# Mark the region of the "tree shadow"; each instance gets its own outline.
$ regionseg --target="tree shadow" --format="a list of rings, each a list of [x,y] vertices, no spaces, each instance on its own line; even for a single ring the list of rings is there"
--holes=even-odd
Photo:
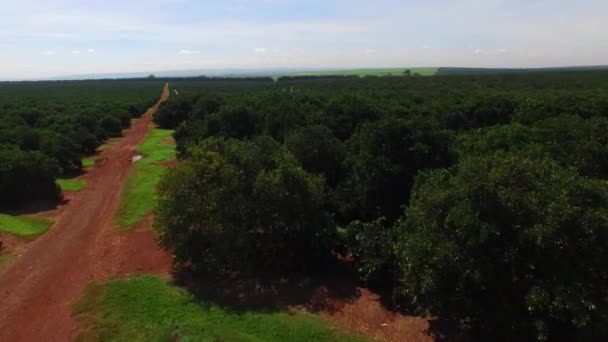
[[[280,311],[293,308],[301,308],[313,313],[325,312],[334,313],[346,304],[354,301],[361,295],[355,277],[343,269],[329,271],[313,275],[299,274],[280,274],[273,272],[251,275],[234,274],[226,276],[198,273],[186,266],[174,266],[173,279],[176,284],[187,289],[198,299],[202,301],[219,305],[227,309],[237,311],[256,311],[269,312]]]
[[[16,216],[21,215],[30,215],[37,214],[42,212],[55,210],[62,206],[68,204],[70,200],[66,198],[61,194],[58,198],[54,199],[41,199],[25,204],[15,207],[4,207],[0,208],[0,213],[3,213]]]

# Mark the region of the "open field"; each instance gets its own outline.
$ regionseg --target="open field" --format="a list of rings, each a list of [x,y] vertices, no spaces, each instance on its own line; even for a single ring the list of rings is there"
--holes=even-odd
[[[111,281],[105,284],[92,284],[87,289],[84,299],[75,306],[76,319],[81,323],[81,332],[77,340],[87,341],[96,340],[133,341],[148,341],[160,339],[187,341],[303,341],[363,341],[363,339],[347,336],[337,332],[321,319],[305,313],[274,312],[236,311],[210,303],[201,302],[182,289],[170,285],[164,280],[151,276],[144,276]]]
[[[121,202],[116,215],[116,220],[121,227],[126,229],[142,221],[151,211],[154,205],[156,197],[156,187],[162,176],[166,171],[166,166],[161,164],[163,162],[169,162],[175,159],[175,145],[170,143],[172,130],[156,129],[152,129],[143,142],[137,149],[137,153],[143,158],[135,162],[133,171],[129,176],[122,194]]]
[[[0,232],[10,233],[25,238],[31,238],[39,235],[47,231],[53,223],[53,222],[43,218],[32,216],[23,215],[21,216],[15,216],[4,214],[0,214]]]

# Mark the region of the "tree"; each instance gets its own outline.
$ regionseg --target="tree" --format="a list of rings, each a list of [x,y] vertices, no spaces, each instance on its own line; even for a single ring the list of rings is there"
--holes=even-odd
[[[400,274],[397,295],[402,297],[404,302],[424,312],[451,314],[468,321],[479,331],[509,339],[523,337],[547,340],[596,340],[608,337],[608,287],[608,262],[605,256],[608,250],[608,184],[578,176],[575,172],[548,159],[532,159],[518,154],[502,154],[464,159],[454,171],[440,170],[426,172],[418,177],[405,220],[397,224],[401,237],[396,248]]]
[[[288,152],[270,138],[259,138],[252,141],[209,139],[188,150],[188,156],[162,180],[159,188],[160,198],[156,211],[156,229],[163,245],[174,253],[178,262],[190,262],[201,269],[213,272],[259,270],[263,269],[292,270],[315,266],[331,252],[332,235],[335,231],[327,214],[323,209],[324,194],[322,180],[305,172]]]
[[[344,144],[334,136],[328,128],[324,126],[315,126],[311,127],[305,127],[295,131],[286,138],[285,144],[286,148],[290,151],[308,172],[324,176],[330,186],[335,186],[342,175],[342,164],[346,153]]]
[[[0,194],[0,207],[7,208],[14,208],[27,202],[35,200],[55,200],[59,198],[60,192],[55,182],[59,169],[55,160],[39,152],[23,151],[16,146],[12,145],[0,146]]]
[[[101,128],[106,132],[108,136],[112,137],[116,137],[121,135],[122,131],[122,125],[119,119],[116,118],[111,116],[105,116],[100,122]]]

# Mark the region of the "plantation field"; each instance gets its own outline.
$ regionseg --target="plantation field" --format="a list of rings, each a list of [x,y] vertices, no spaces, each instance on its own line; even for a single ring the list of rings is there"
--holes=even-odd
[[[334,70],[314,72],[310,72],[298,73],[292,76],[327,76],[331,75],[348,76],[357,76],[361,77],[370,76],[403,76],[405,70],[410,70],[412,75],[417,74],[421,76],[434,76],[439,68],[423,68],[419,67],[417,68],[396,68],[374,69],[360,69],[338,70]]]
[[[15,216],[4,214],[0,214],[0,232],[8,233],[11,234],[26,238],[33,238],[47,231],[53,223],[47,219],[31,216]]]
[[[74,311],[82,329],[77,339],[81,341],[103,340],[126,341],[176,340],[185,341],[265,341],[269,342],[298,341],[306,342],[323,341],[364,341],[363,339],[350,336],[338,332],[320,319],[306,313],[237,311],[211,303],[198,300],[183,290],[153,276],[143,276],[111,281],[105,284],[96,283],[89,286],[83,300],[75,306]]]
[[[156,186],[166,171],[166,166],[160,163],[169,162],[175,159],[175,147],[172,141],[172,130],[157,129],[153,129],[148,134],[142,144],[137,148],[137,152],[143,158],[134,163],[134,169],[128,178],[122,194],[121,201],[115,219],[122,228],[126,229],[142,221],[146,215],[150,213],[157,197],[156,192]]]
[[[55,184],[57,179],[79,172],[85,166],[82,159],[94,154],[98,148],[102,150],[109,147],[131,123],[132,119],[138,117],[155,102],[162,86],[160,81],[82,81],[60,82],[22,82],[0,83],[0,166],[0,178],[4,180],[0,185],[0,210],[7,208],[14,209],[39,200],[58,201],[60,189]],[[82,186],[73,182],[58,181],[67,190],[77,190]],[[92,165],[88,160],[86,166]]]
[[[608,331],[607,298],[608,201],[608,71],[589,71],[419,77],[283,77],[274,82],[264,78],[248,80],[206,79],[175,81],[181,92],[162,105],[154,118],[161,128],[174,129],[179,161],[161,180],[154,220],[159,242],[173,254],[176,265],[187,264],[202,272],[225,274],[265,274],[270,269],[277,273],[324,272],[344,262],[337,252],[350,259],[359,284],[381,285],[390,304],[420,315],[429,314],[452,318],[454,325],[482,340],[604,340]]]

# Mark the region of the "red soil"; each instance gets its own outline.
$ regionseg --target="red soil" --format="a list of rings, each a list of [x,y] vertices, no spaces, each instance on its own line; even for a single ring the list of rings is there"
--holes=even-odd
[[[129,159],[152,125],[152,116],[161,102],[167,99],[169,92],[166,86],[158,103],[153,107],[128,130],[120,141],[100,155],[103,161],[85,175],[88,185],[84,191],[70,195],[69,204],[57,211],[56,223],[47,233],[31,243],[0,272],[0,341],[62,341],[71,340],[77,328],[71,314],[72,305],[81,297],[84,288],[91,280],[104,280],[113,275],[136,273],[153,273],[169,274],[171,258],[158,247],[150,230],[142,229],[125,233],[118,230],[112,222],[113,215],[118,205],[122,188],[132,166]]]

